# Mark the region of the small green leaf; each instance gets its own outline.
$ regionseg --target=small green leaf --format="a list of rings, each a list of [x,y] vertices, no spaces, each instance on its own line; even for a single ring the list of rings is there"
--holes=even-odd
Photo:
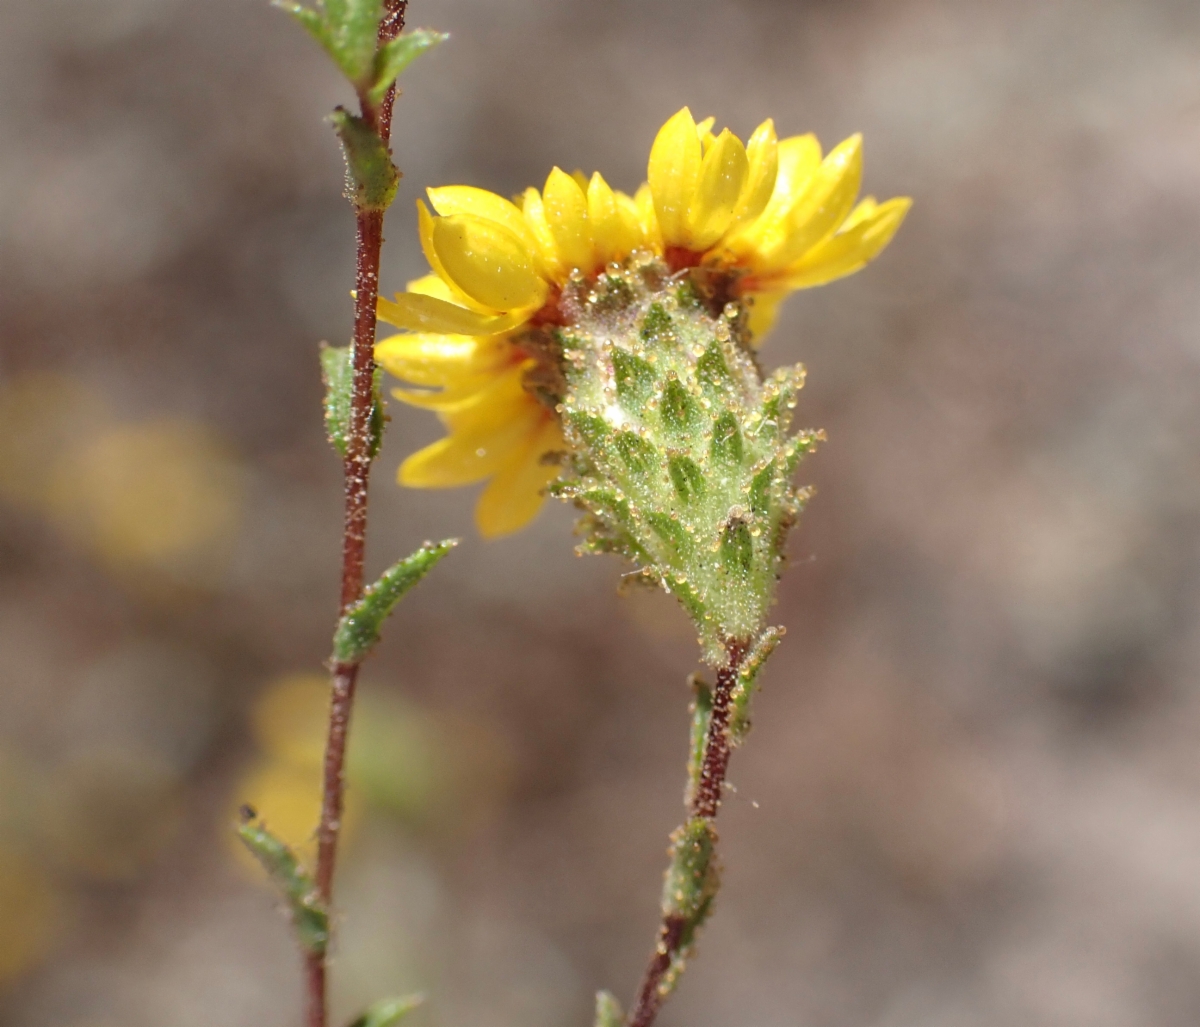
[[[789,480],[804,457],[816,450],[817,444],[825,439],[824,431],[805,431],[799,433],[788,441],[783,448],[784,458],[787,476]]]
[[[680,284],[675,293],[676,300],[683,309],[691,311],[699,311],[703,309],[703,301],[692,278],[688,277]]]
[[[663,305],[656,302],[651,305],[644,319],[640,332],[640,336],[643,341],[654,342],[673,341],[674,335],[674,328],[672,319]]]
[[[333,44],[329,34],[328,27],[325,17],[324,9],[317,9],[307,8],[298,3],[287,0],[273,0],[273,5],[291,14],[328,53],[333,57]]]
[[[719,340],[714,339],[708,346],[697,362],[697,376],[702,385],[710,390],[722,391],[732,386],[733,380]]]
[[[615,447],[628,469],[633,473],[643,475],[650,473],[659,465],[660,455],[654,444],[630,431],[621,431],[615,438]]]
[[[664,542],[670,546],[678,557],[686,558],[694,548],[694,544],[684,528],[676,517],[668,513],[656,511],[649,511],[644,513],[644,517],[654,533]]]
[[[689,794],[688,803],[699,786],[712,708],[712,692],[710,686],[697,675],[693,674],[688,678],[694,692],[690,710],[692,718],[690,733],[690,744],[688,766]]]
[[[726,572],[732,574],[749,572],[753,561],[753,545],[749,529],[745,522],[737,520],[728,525],[722,533],[720,545],[721,563]]]
[[[346,165],[346,196],[360,211],[384,211],[391,205],[398,187],[400,173],[391,160],[389,151],[375,130],[361,118],[352,114],[344,108],[338,106],[329,117],[342,144]]]
[[[370,101],[376,104],[381,102],[388,90],[398,77],[417,57],[448,39],[450,34],[426,29],[417,29],[404,33],[380,47],[375,57],[375,80],[368,94]]]
[[[700,595],[689,581],[677,575],[667,573],[662,575],[662,579],[669,592],[675,596],[696,624],[700,625],[711,618]]]
[[[668,459],[668,472],[679,499],[686,504],[694,503],[705,495],[705,484],[703,474],[699,466],[687,456],[673,456]]]
[[[663,391],[660,403],[660,412],[664,426],[669,432],[677,437],[689,434],[696,429],[699,418],[699,405],[681,381],[673,376],[668,379]]]
[[[608,515],[618,528],[626,532],[631,532],[635,526],[631,507],[627,498],[615,489],[608,487],[596,487],[579,492],[576,498],[594,512]]]
[[[654,368],[645,360],[623,349],[615,348],[612,354],[613,366],[618,400],[624,405],[639,408],[649,400],[657,378]]]
[[[274,4],[294,16],[323,48],[359,92],[369,86],[378,42],[378,32],[383,13],[382,0],[317,0],[316,8],[309,8],[291,0],[274,0]]]
[[[714,858],[716,839],[715,831],[709,819],[696,817],[672,834],[671,863],[665,876],[662,905],[664,916],[680,916],[690,927],[689,936],[700,925],[718,888],[719,878]]]
[[[769,511],[772,498],[772,488],[775,482],[776,470],[775,460],[771,460],[755,474],[751,482],[750,493],[751,508],[754,514],[758,516],[766,515]]]
[[[804,384],[805,372],[802,364],[777,369],[764,385],[763,398],[760,409],[761,417],[761,431],[783,442],[796,404],[797,394]]]
[[[382,0],[337,0],[336,4],[327,0],[327,8],[340,59],[336,58],[347,77],[360,89],[369,86],[378,46],[379,27],[384,13]],[[335,8],[339,16],[334,21]]]
[[[392,1027],[425,1001],[424,995],[415,994],[398,998],[384,999],[373,1004],[359,1017],[352,1022],[351,1027]]]
[[[270,832],[249,807],[243,809],[243,821],[236,827],[239,838],[264,868],[286,900],[301,945],[308,952],[319,954],[325,952],[329,939],[329,917],[317,895],[314,882],[301,866],[299,860],[288,846]]]
[[[594,1027],[623,1027],[624,1017],[621,1007],[617,999],[610,992],[601,991],[596,993]]]
[[[597,279],[597,302],[599,309],[609,311],[626,309],[634,301],[635,295],[633,290],[625,279],[618,275],[604,274]]]
[[[352,347],[333,347],[323,344],[320,350],[320,356],[325,392],[324,408],[327,438],[338,453],[345,459],[348,450],[354,379],[352,359]],[[377,368],[374,379],[374,398],[371,416],[369,458],[374,459],[380,449],[386,419],[380,389],[382,371]]]
[[[335,632],[333,644],[333,658],[336,663],[356,663],[364,659],[379,640],[382,624],[402,597],[437,563],[457,544],[458,540],[450,539],[437,544],[427,543],[413,554],[390,567],[376,582],[365,589],[363,597],[341,618]]]
[[[740,745],[750,730],[750,701],[756,689],[757,677],[766,661],[782,639],[786,631],[781,627],[769,627],[760,635],[742,661],[731,697],[730,732],[734,745]]]
[[[714,424],[712,441],[709,449],[714,460],[726,465],[739,465],[743,458],[744,448],[742,434],[736,416],[732,411],[726,410],[719,416]]]
[[[606,446],[612,438],[613,432],[607,421],[597,415],[577,411],[566,413],[565,418],[567,427],[577,432],[584,445],[593,452],[603,452]]]

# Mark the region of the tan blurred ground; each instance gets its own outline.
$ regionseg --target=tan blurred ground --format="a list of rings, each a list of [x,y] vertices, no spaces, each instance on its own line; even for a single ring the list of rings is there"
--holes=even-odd
[[[865,132],[868,191],[917,198],[911,218],[885,257],[854,279],[793,299],[765,358],[809,365],[801,419],[831,436],[804,471],[820,490],[797,535],[777,614],[789,635],[771,667],[721,824],[728,872],[717,915],[662,1027],[1190,1027],[1200,1021],[1200,401],[1200,8],[1191,0],[742,0],[412,0],[410,22],[452,30],[454,40],[409,73],[395,124],[402,197],[389,222],[384,283],[395,289],[422,270],[411,204],[424,186],[462,181],[513,193],[561,163],[636,187],[655,128],[684,102],[745,134],[766,115],[788,134],[815,129],[826,143]],[[272,901],[231,855],[224,827],[247,781],[301,781],[310,756],[302,705],[272,714],[272,695],[325,658],[336,591],[340,471],[321,435],[315,342],[347,335],[352,241],[336,146],[320,116],[347,97],[312,43],[260,0],[7,0],[0,15],[0,1022],[15,1027],[280,1027],[298,1022],[297,961]],[[366,675],[359,793],[366,806],[340,878],[345,930],[335,972],[339,1018],[379,995],[420,987],[432,995],[418,1027],[585,1026],[594,987],[629,995],[650,947],[666,834],[678,819],[692,637],[681,615],[655,596],[616,597],[617,563],[571,556],[569,510],[551,509],[524,535],[487,545],[471,535],[468,493],[399,493],[391,477],[401,455],[438,434],[430,416],[397,408],[376,478],[370,555],[377,568],[428,536],[469,535],[404,608]]]

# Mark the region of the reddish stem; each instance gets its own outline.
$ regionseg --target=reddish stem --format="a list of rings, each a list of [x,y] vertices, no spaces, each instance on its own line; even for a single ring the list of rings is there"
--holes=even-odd
[[[664,997],[660,990],[662,982],[671,966],[672,960],[679,947],[686,922],[681,916],[666,916],[660,928],[659,940],[639,990],[636,1004],[629,1020],[630,1027],[649,1027],[653,1022],[662,1004]]]
[[[730,642],[727,647],[728,664],[719,670],[713,693],[712,705],[699,779],[690,803],[690,813],[693,818],[715,819],[720,807],[732,745],[729,729],[732,695],[748,648],[743,642]],[[686,922],[677,915],[665,915],[660,929],[658,943],[643,978],[634,1007],[627,1020],[628,1027],[651,1027],[666,997],[662,985],[674,959],[678,955]]]
[[[743,643],[733,641],[727,645],[728,664],[719,670],[713,693],[712,707],[698,785],[691,801],[691,816],[712,819],[717,816],[723,793],[724,783],[731,752],[731,739],[729,729],[732,695],[748,647]]]
[[[356,214],[356,288],[352,358],[353,382],[350,428],[344,465],[344,527],[340,611],[341,615],[362,596],[364,581],[364,560],[371,453],[371,421],[374,399],[376,312],[381,249],[383,241],[383,212],[358,210]],[[333,883],[344,804],[344,769],[348,731],[359,668],[358,662],[333,666],[329,723],[325,756],[322,807],[318,832],[318,855],[315,879],[318,895],[327,909],[332,905]],[[307,1027],[327,1027],[327,958],[324,951],[306,954],[305,974],[308,1005]],[[385,145],[389,142],[395,90],[393,85],[378,108],[360,96],[362,118],[378,132]],[[395,38],[403,29],[408,0],[385,0],[385,13],[380,26],[380,44]]]

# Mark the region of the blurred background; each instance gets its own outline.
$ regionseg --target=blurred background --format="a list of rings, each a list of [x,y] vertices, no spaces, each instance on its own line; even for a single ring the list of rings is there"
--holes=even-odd
[[[916,197],[914,212],[885,256],[856,277],[792,299],[764,359],[809,366],[799,417],[831,440],[802,470],[819,492],[796,535],[776,615],[789,634],[767,673],[750,744],[736,755],[721,827],[727,872],[718,910],[662,1027],[1182,1027],[1200,1022],[1200,241],[1200,9],[1193,0],[412,0],[409,23],[451,30],[454,39],[406,74],[393,141],[404,177],[384,256],[385,288],[423,273],[412,203],[426,185],[465,182],[513,194],[559,163],[636,188],[657,126],[684,103],[745,136],[767,115],[788,135],[815,129],[826,145],[865,132],[868,192]],[[340,543],[340,467],[322,436],[316,343],[349,335],[353,233],[327,110],[350,99],[316,45],[261,0],[7,0],[0,15],[0,1023],[14,1027],[282,1027],[300,1022],[298,958],[272,895],[229,842],[233,810],[247,799],[301,846],[312,826]],[[472,533],[470,492],[400,492],[393,480],[400,458],[441,434],[433,417],[397,406],[373,487],[369,564],[376,571],[429,536],[467,539],[406,604],[366,669],[353,738],[349,835],[340,874],[335,1023],[376,997],[421,988],[431,996],[413,1027],[563,1027],[588,1024],[594,988],[631,996],[653,942],[667,832],[679,821],[693,632],[665,596],[617,594],[618,562],[572,556],[571,510],[549,507],[527,532],[487,545]]]

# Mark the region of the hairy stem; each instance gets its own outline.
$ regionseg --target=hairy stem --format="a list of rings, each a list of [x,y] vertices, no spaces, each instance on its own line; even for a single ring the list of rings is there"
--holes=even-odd
[[[689,813],[692,817],[714,820],[719,810],[732,746],[730,731],[731,700],[748,647],[739,641],[727,644],[728,663],[719,670],[712,698],[712,705],[699,779],[691,797]],[[654,1022],[669,989],[663,985],[681,948],[688,924],[679,915],[664,915],[655,951],[646,970],[633,1007],[627,1020],[628,1027],[650,1027]]]
[[[376,311],[381,248],[383,241],[383,212],[356,211],[356,288],[353,341],[353,399],[344,468],[344,526],[340,613],[344,614],[363,594],[364,558],[371,459],[371,420],[374,398]],[[319,899],[328,908],[332,903],[333,882],[344,802],[344,768],[348,731],[359,667],[357,663],[334,665],[325,760],[321,816],[318,828],[318,858],[315,877]],[[327,958],[324,951],[306,954],[307,1027],[327,1027]],[[392,86],[379,106],[360,96],[361,116],[388,144],[395,90]],[[380,43],[388,42],[403,30],[408,0],[385,0],[385,13],[380,26]]]
[[[698,785],[691,802],[692,816],[714,819],[719,811],[732,744],[729,730],[732,695],[748,646],[734,641],[727,646],[728,664],[719,671],[713,693],[712,708]]]

